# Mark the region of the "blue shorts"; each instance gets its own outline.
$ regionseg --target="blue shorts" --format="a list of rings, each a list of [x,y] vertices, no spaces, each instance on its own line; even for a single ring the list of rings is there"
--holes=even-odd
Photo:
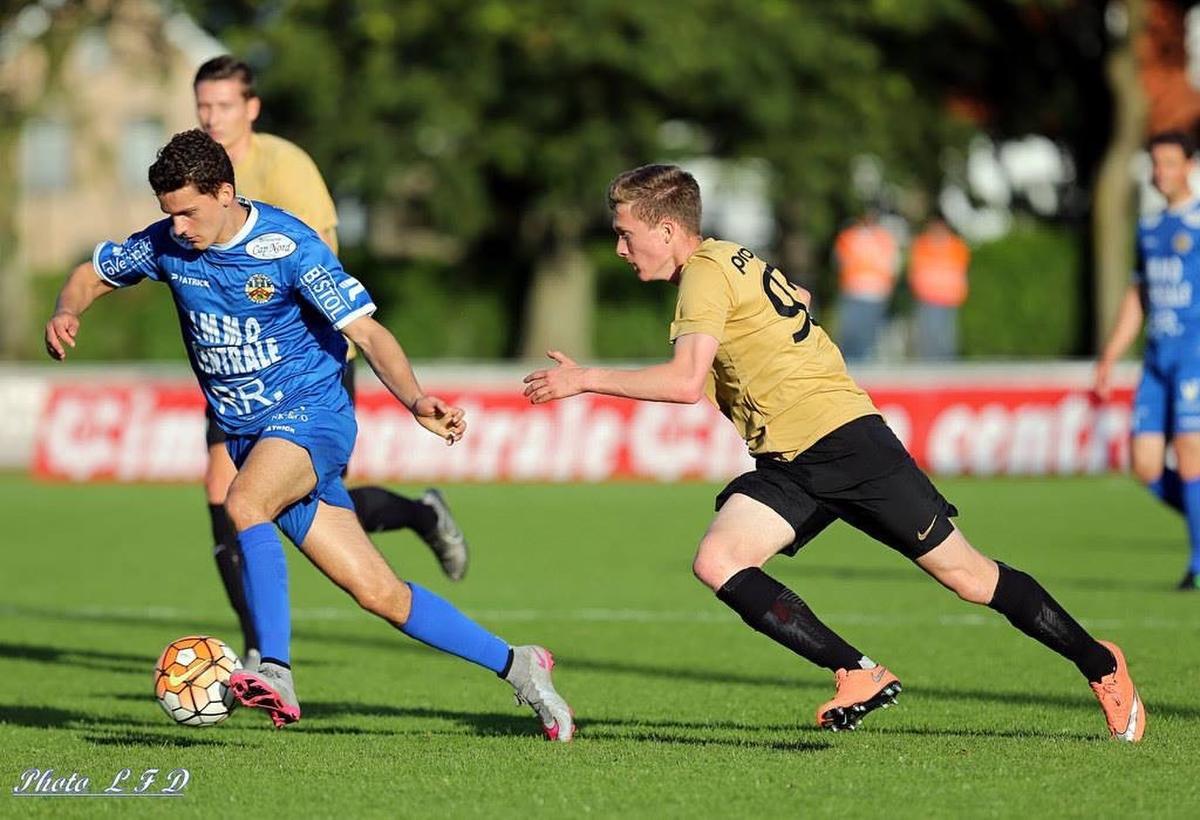
[[[356,439],[357,427],[352,404],[338,410],[307,406],[301,406],[271,416],[265,428],[256,434],[228,435],[225,444],[234,464],[240,469],[255,444],[264,438],[281,438],[301,446],[308,452],[317,478],[316,486],[308,495],[285,508],[274,522],[298,548],[303,542],[316,515],[318,501],[353,510],[353,503],[342,481],[342,475],[348,463]]]
[[[1178,433],[1200,433],[1200,361],[1176,362],[1164,364],[1146,361],[1143,367],[1143,373],[1134,397],[1132,430],[1134,434],[1161,434],[1169,438]]]

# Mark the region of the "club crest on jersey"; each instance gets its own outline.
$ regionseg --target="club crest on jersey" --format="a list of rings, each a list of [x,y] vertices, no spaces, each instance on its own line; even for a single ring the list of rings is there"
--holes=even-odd
[[[1187,232],[1181,231],[1174,235],[1172,239],[1172,247],[1175,253],[1182,255],[1187,253],[1191,250],[1193,243],[1190,235]]]
[[[1200,396],[1200,380],[1191,379],[1180,382],[1180,389],[1182,397],[1186,403],[1195,403]]]
[[[250,301],[256,304],[264,304],[272,298],[276,291],[275,283],[265,274],[255,274],[248,278],[245,287],[245,292]]]

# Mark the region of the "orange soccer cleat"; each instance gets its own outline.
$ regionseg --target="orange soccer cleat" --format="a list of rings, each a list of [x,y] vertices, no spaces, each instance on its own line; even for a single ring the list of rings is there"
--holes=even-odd
[[[1146,711],[1129,673],[1124,656],[1119,647],[1109,641],[1098,641],[1113,653],[1117,668],[1098,682],[1090,685],[1104,712],[1111,738],[1127,742],[1139,742],[1143,736],[1146,724]]]
[[[867,714],[879,707],[887,708],[894,704],[903,687],[897,677],[884,667],[878,665],[870,669],[838,670],[834,673],[837,691],[833,699],[821,705],[816,711],[816,722],[821,727],[835,732],[845,729],[854,730]]]

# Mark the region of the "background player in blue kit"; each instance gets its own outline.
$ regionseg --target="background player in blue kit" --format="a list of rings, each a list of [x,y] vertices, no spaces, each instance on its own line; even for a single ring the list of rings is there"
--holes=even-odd
[[[1131,457],[1134,474],[1160,499],[1186,516],[1190,544],[1190,560],[1179,589],[1200,590],[1200,362],[1200,204],[1193,195],[1188,178],[1195,168],[1193,139],[1182,133],[1168,132],[1154,136],[1149,143],[1155,188],[1166,198],[1166,210],[1141,219],[1137,231],[1137,264],[1133,279],[1122,300],[1115,325],[1097,365],[1095,391],[1104,398],[1108,393],[1112,366],[1136,340],[1145,319],[1146,337],[1142,376],[1134,399]],[[1179,470],[1165,467],[1166,442],[1171,442]]]
[[[353,408],[341,381],[349,337],[359,348],[382,382],[425,428],[453,444],[466,432],[462,411],[422,392],[402,349],[390,331],[371,318],[376,308],[364,286],[345,272],[332,252],[313,230],[283,210],[236,197],[233,168],[225,149],[199,129],[177,134],[160,152],[148,175],[166,218],[120,243],[100,242],[91,260],[75,268],[64,285],[44,334],[48,354],[61,361],[76,343],[81,315],[96,298],[149,278],[167,284],[174,300],[188,357],[210,408],[227,436],[227,447],[238,469],[225,505],[238,533],[247,598],[263,658],[258,668],[235,672],[230,683],[242,704],[267,710],[277,727],[301,717],[290,668],[290,618],[286,563],[274,521],[310,561],[365,608],[417,640],[495,671],[513,686],[519,700],[533,706],[549,739],[570,740],[575,729],[569,707],[553,688],[551,654],[539,646],[512,646],[480,627],[439,596],[396,577],[363,530],[341,477],[357,435]]]

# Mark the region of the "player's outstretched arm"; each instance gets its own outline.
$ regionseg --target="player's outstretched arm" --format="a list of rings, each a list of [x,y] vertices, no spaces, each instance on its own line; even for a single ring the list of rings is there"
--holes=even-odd
[[[1097,395],[1104,400],[1109,395],[1111,371],[1115,362],[1121,358],[1140,333],[1144,317],[1144,311],[1140,289],[1135,285],[1131,285],[1126,291],[1119,307],[1116,322],[1107,342],[1097,363],[1094,381],[1094,389]]]
[[[345,326],[342,331],[358,348],[387,389],[412,412],[417,421],[425,428],[445,439],[451,445],[464,435],[466,427],[463,410],[448,404],[436,397],[425,394],[418,383],[405,353],[391,332],[371,317],[362,317]]]
[[[632,370],[581,367],[560,351],[549,351],[548,356],[558,363],[557,367],[536,371],[526,376],[524,394],[534,405],[587,392],[597,393],[645,400],[689,404],[697,403],[704,395],[704,386],[719,344],[716,338],[703,333],[689,333],[675,339],[673,358],[668,362]]]
[[[45,344],[48,355],[57,360],[65,360],[67,353],[67,347],[74,348],[80,324],[80,317],[96,299],[117,289],[101,279],[90,260],[76,267],[68,277],[58,295],[54,312],[45,326]]]

